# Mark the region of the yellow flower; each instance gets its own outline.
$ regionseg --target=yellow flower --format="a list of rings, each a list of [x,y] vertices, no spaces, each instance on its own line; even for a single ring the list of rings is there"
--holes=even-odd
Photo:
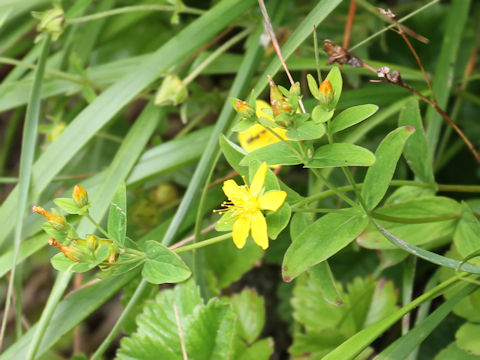
[[[269,246],[266,220],[261,210],[277,211],[283,204],[287,195],[285,191],[276,190],[267,192],[262,195],[267,169],[267,163],[263,162],[255,174],[250,187],[247,184],[240,186],[233,180],[226,180],[222,188],[229,200],[221,204],[226,208],[218,211],[228,216],[223,221],[234,221],[232,235],[234,244],[239,248],[243,248],[250,232],[255,243],[265,250]]]
[[[251,152],[259,148],[281,141],[281,140],[266,129],[261,124],[255,124],[246,130],[239,132],[238,136],[239,142],[241,147],[248,152]],[[269,120],[273,121],[273,119],[262,111],[263,108],[272,108],[268,103],[262,100],[256,100],[256,115],[259,117],[263,117]],[[288,139],[286,135],[286,130],[281,128],[275,128],[273,129],[281,138]]]
[[[43,207],[39,206],[33,206],[32,208],[32,212],[42,215],[43,215],[50,225],[58,231],[62,231],[65,229],[66,223],[66,222],[63,216],[57,215],[45,210]]]

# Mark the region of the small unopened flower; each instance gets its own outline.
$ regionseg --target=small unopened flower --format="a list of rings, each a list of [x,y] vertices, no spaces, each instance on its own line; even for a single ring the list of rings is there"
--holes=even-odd
[[[156,105],[171,105],[175,106],[182,103],[186,101],[188,97],[188,90],[186,86],[183,82],[178,76],[174,75],[167,75],[163,81],[155,96],[155,101],[154,101]]]
[[[69,246],[56,241],[56,239],[52,237],[47,241],[50,245],[54,246],[62,252],[66,257],[75,262],[80,262],[84,256],[84,255],[81,251],[74,247]]]
[[[72,194],[72,196],[76,204],[80,207],[86,206],[88,203],[88,195],[87,193],[82,186],[78,185],[75,185]]]
[[[270,93],[270,102],[272,110],[274,117],[278,116],[285,113],[293,113],[294,111],[293,107],[289,104],[286,97],[282,93],[271,77],[269,77]]]
[[[322,105],[329,105],[333,102],[334,98],[334,92],[330,81],[329,80],[325,80],[320,84],[319,91],[319,96],[320,96],[319,100]]]
[[[263,162],[255,174],[252,181],[251,186],[245,185],[240,186],[233,180],[228,180],[224,182],[222,189],[229,200],[223,203],[224,209],[217,210],[218,213],[229,214],[221,219],[227,222],[234,221],[232,233],[233,241],[237,248],[243,248],[250,232],[255,243],[265,250],[269,245],[267,230],[267,223],[262,210],[277,211],[283,204],[287,195],[285,191],[275,190],[263,193],[264,183],[268,166],[266,162]]]
[[[63,32],[64,28],[65,15],[63,10],[60,6],[56,5],[55,7],[46,11],[42,12],[32,12],[32,16],[40,20],[40,22],[37,26],[37,32],[44,32],[52,35],[53,40],[57,40]]]
[[[88,235],[86,240],[88,248],[91,250],[95,250],[98,248],[99,244],[99,238],[94,235]]]
[[[43,207],[39,206],[33,206],[32,208],[32,212],[42,215],[53,228],[58,231],[62,231],[65,229],[66,223],[65,219],[64,217],[50,212],[44,209]]]
[[[248,119],[252,118],[255,114],[255,110],[246,102],[241,100],[236,100],[235,103],[234,107],[238,114],[244,119]]]

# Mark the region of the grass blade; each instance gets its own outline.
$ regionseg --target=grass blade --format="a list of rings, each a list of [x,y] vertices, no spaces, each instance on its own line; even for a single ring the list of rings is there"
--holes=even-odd
[[[26,210],[31,180],[31,172],[37,139],[37,132],[40,113],[40,94],[47,56],[51,40],[50,36],[46,36],[43,41],[43,46],[37,68],[35,74],[31,92],[29,104],[28,104],[25,118],[21,151],[19,178],[19,183],[17,187],[19,192],[16,205],[16,215],[13,257],[11,275],[8,287],[4,312],[0,334],[0,349],[1,349],[5,332],[11,297],[15,280],[15,271],[22,234],[23,221]],[[14,222],[8,217],[12,227]]]

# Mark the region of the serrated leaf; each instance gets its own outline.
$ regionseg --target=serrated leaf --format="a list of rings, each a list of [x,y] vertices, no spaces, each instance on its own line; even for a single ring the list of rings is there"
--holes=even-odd
[[[240,165],[248,165],[249,162],[253,160],[257,160],[262,162],[265,161],[270,165],[294,165],[301,164],[302,160],[297,152],[298,152],[299,150],[299,146],[296,142],[292,141],[280,141],[280,142],[269,145],[258,149],[248,154],[240,163]],[[297,151],[295,151],[292,149],[296,149]]]
[[[379,106],[370,104],[354,106],[345,110],[335,117],[330,124],[330,133],[333,134],[343,130],[361,122],[377,112]]]
[[[407,102],[400,113],[399,122],[399,126],[411,126],[415,128],[415,132],[406,142],[403,152],[409,166],[419,180],[428,184],[434,187],[435,185],[432,162],[432,157],[428,147],[425,132],[423,126],[417,99],[413,99]]]
[[[267,338],[258,341],[253,344],[249,347],[245,347],[240,353],[235,356],[234,360],[269,360],[273,354],[274,350],[273,338]]]
[[[299,141],[302,140],[309,140],[320,139],[325,133],[325,127],[321,124],[317,124],[312,121],[307,121],[300,126],[295,129],[288,130],[285,135],[290,139]]]
[[[123,247],[125,242],[126,229],[127,225],[127,215],[126,192],[126,187],[125,182],[121,182],[117,188],[112,202],[110,208],[108,220],[108,226],[107,231],[114,241],[118,246]]]
[[[237,318],[236,323],[237,335],[239,336],[249,344],[252,344],[260,335],[263,329],[265,322],[265,302],[263,297],[259,296],[255,290],[246,289],[241,292],[242,293],[236,294],[229,298],[223,298],[224,302],[231,304],[234,312]]]
[[[66,212],[70,214],[78,214],[80,213],[82,209],[77,205],[73,199],[67,198],[56,198],[55,200],[54,198],[54,203],[59,207]]]
[[[480,356],[480,342],[478,341],[480,337],[480,324],[477,324],[468,322],[462,325],[455,335],[456,341],[456,345],[461,349],[467,352],[475,355]]]
[[[191,274],[191,270],[186,266],[181,258],[175,253],[163,245],[153,240],[150,240],[145,243],[145,253],[146,257],[142,272],[143,278],[149,282],[154,284],[171,283],[175,283],[183,281],[189,278]]]
[[[364,230],[368,223],[368,217],[358,214],[349,210],[335,213],[330,213],[322,217],[306,228],[290,246],[285,254],[282,269],[282,276],[285,281],[290,281],[312,266],[326,260],[349,244],[352,241]]]
[[[325,168],[330,167],[353,166],[370,166],[375,163],[375,156],[367,149],[352,144],[342,143],[333,143],[331,144],[323,145],[316,150],[312,158],[305,166],[308,168]]]
[[[361,192],[362,197],[368,209],[370,210],[376,207],[382,199],[387,191],[394,173],[405,143],[408,138],[414,131],[414,127],[401,127],[389,133],[382,141],[375,152],[376,163],[368,169]]]

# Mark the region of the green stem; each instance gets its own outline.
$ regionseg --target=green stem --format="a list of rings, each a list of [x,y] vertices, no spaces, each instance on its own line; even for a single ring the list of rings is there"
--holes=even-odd
[[[200,15],[205,12],[202,10],[183,6],[180,8],[175,6],[167,5],[138,5],[136,6],[128,6],[105,11],[90,15],[67,19],[65,20],[65,24],[69,25],[82,23],[95,20],[101,19],[106,17],[113,16],[121,14],[134,12],[141,11],[161,11],[172,12],[177,11],[180,13],[187,13],[191,14]]]
[[[43,339],[46,329],[54,312],[55,312],[58,301],[60,299],[72,276],[72,274],[68,272],[59,272],[53,288],[50,294],[35,332],[34,334],[27,353],[26,360],[34,360],[40,343]]]
[[[325,213],[336,212],[340,212],[345,209],[333,209],[325,208],[309,209],[311,208],[304,209],[300,209],[296,208],[291,210],[293,211],[291,212],[295,212],[314,213]]]
[[[103,229],[103,227],[92,218],[90,214],[85,215],[106,238],[110,239],[110,235]]]
[[[231,238],[232,237],[232,233],[228,233],[212,238],[196,243],[189,245],[184,246],[173,250],[174,252],[179,253],[180,253],[200,248],[220,242]]]
[[[223,53],[227,51],[231,47],[249,35],[253,30],[253,28],[248,28],[246,29],[230,39],[223,44],[214,51],[183,80],[184,85],[186,86],[196,78],[206,67]]]
[[[15,282],[15,274],[22,235],[23,221],[27,205],[32,174],[32,168],[38,132],[38,123],[40,115],[41,97],[41,87],[43,79],[46,62],[48,55],[51,37],[47,36],[43,41],[41,53],[39,60],[38,66],[35,72],[25,118],[22,140],[21,151],[19,177],[19,186],[16,214],[16,222],[14,238],[11,275],[5,300],[5,305],[2,323],[0,331],[0,350],[2,346],[6,328],[7,319],[9,312],[11,303],[11,299]],[[16,319],[16,321],[21,321],[21,319]]]
[[[101,358],[101,357],[119,333],[124,322],[127,317],[129,316],[140,299],[147,285],[148,284],[146,280],[142,279],[139,285],[136,289],[133,295],[129,301],[126,307],[121,314],[114,326],[111,330],[108,335],[101,344],[95,352],[91,357],[90,360],[96,360]]]
[[[317,30],[315,25],[314,28],[313,32],[314,46],[314,51],[316,64],[317,78],[318,83],[319,85],[322,81],[321,73],[320,68],[319,50],[318,45]]]
[[[357,203],[356,203],[345,195],[341,190],[328,181],[318,170],[319,169],[315,169],[311,168],[312,172],[332,191],[343,200],[350,205],[355,208],[358,207]]]

